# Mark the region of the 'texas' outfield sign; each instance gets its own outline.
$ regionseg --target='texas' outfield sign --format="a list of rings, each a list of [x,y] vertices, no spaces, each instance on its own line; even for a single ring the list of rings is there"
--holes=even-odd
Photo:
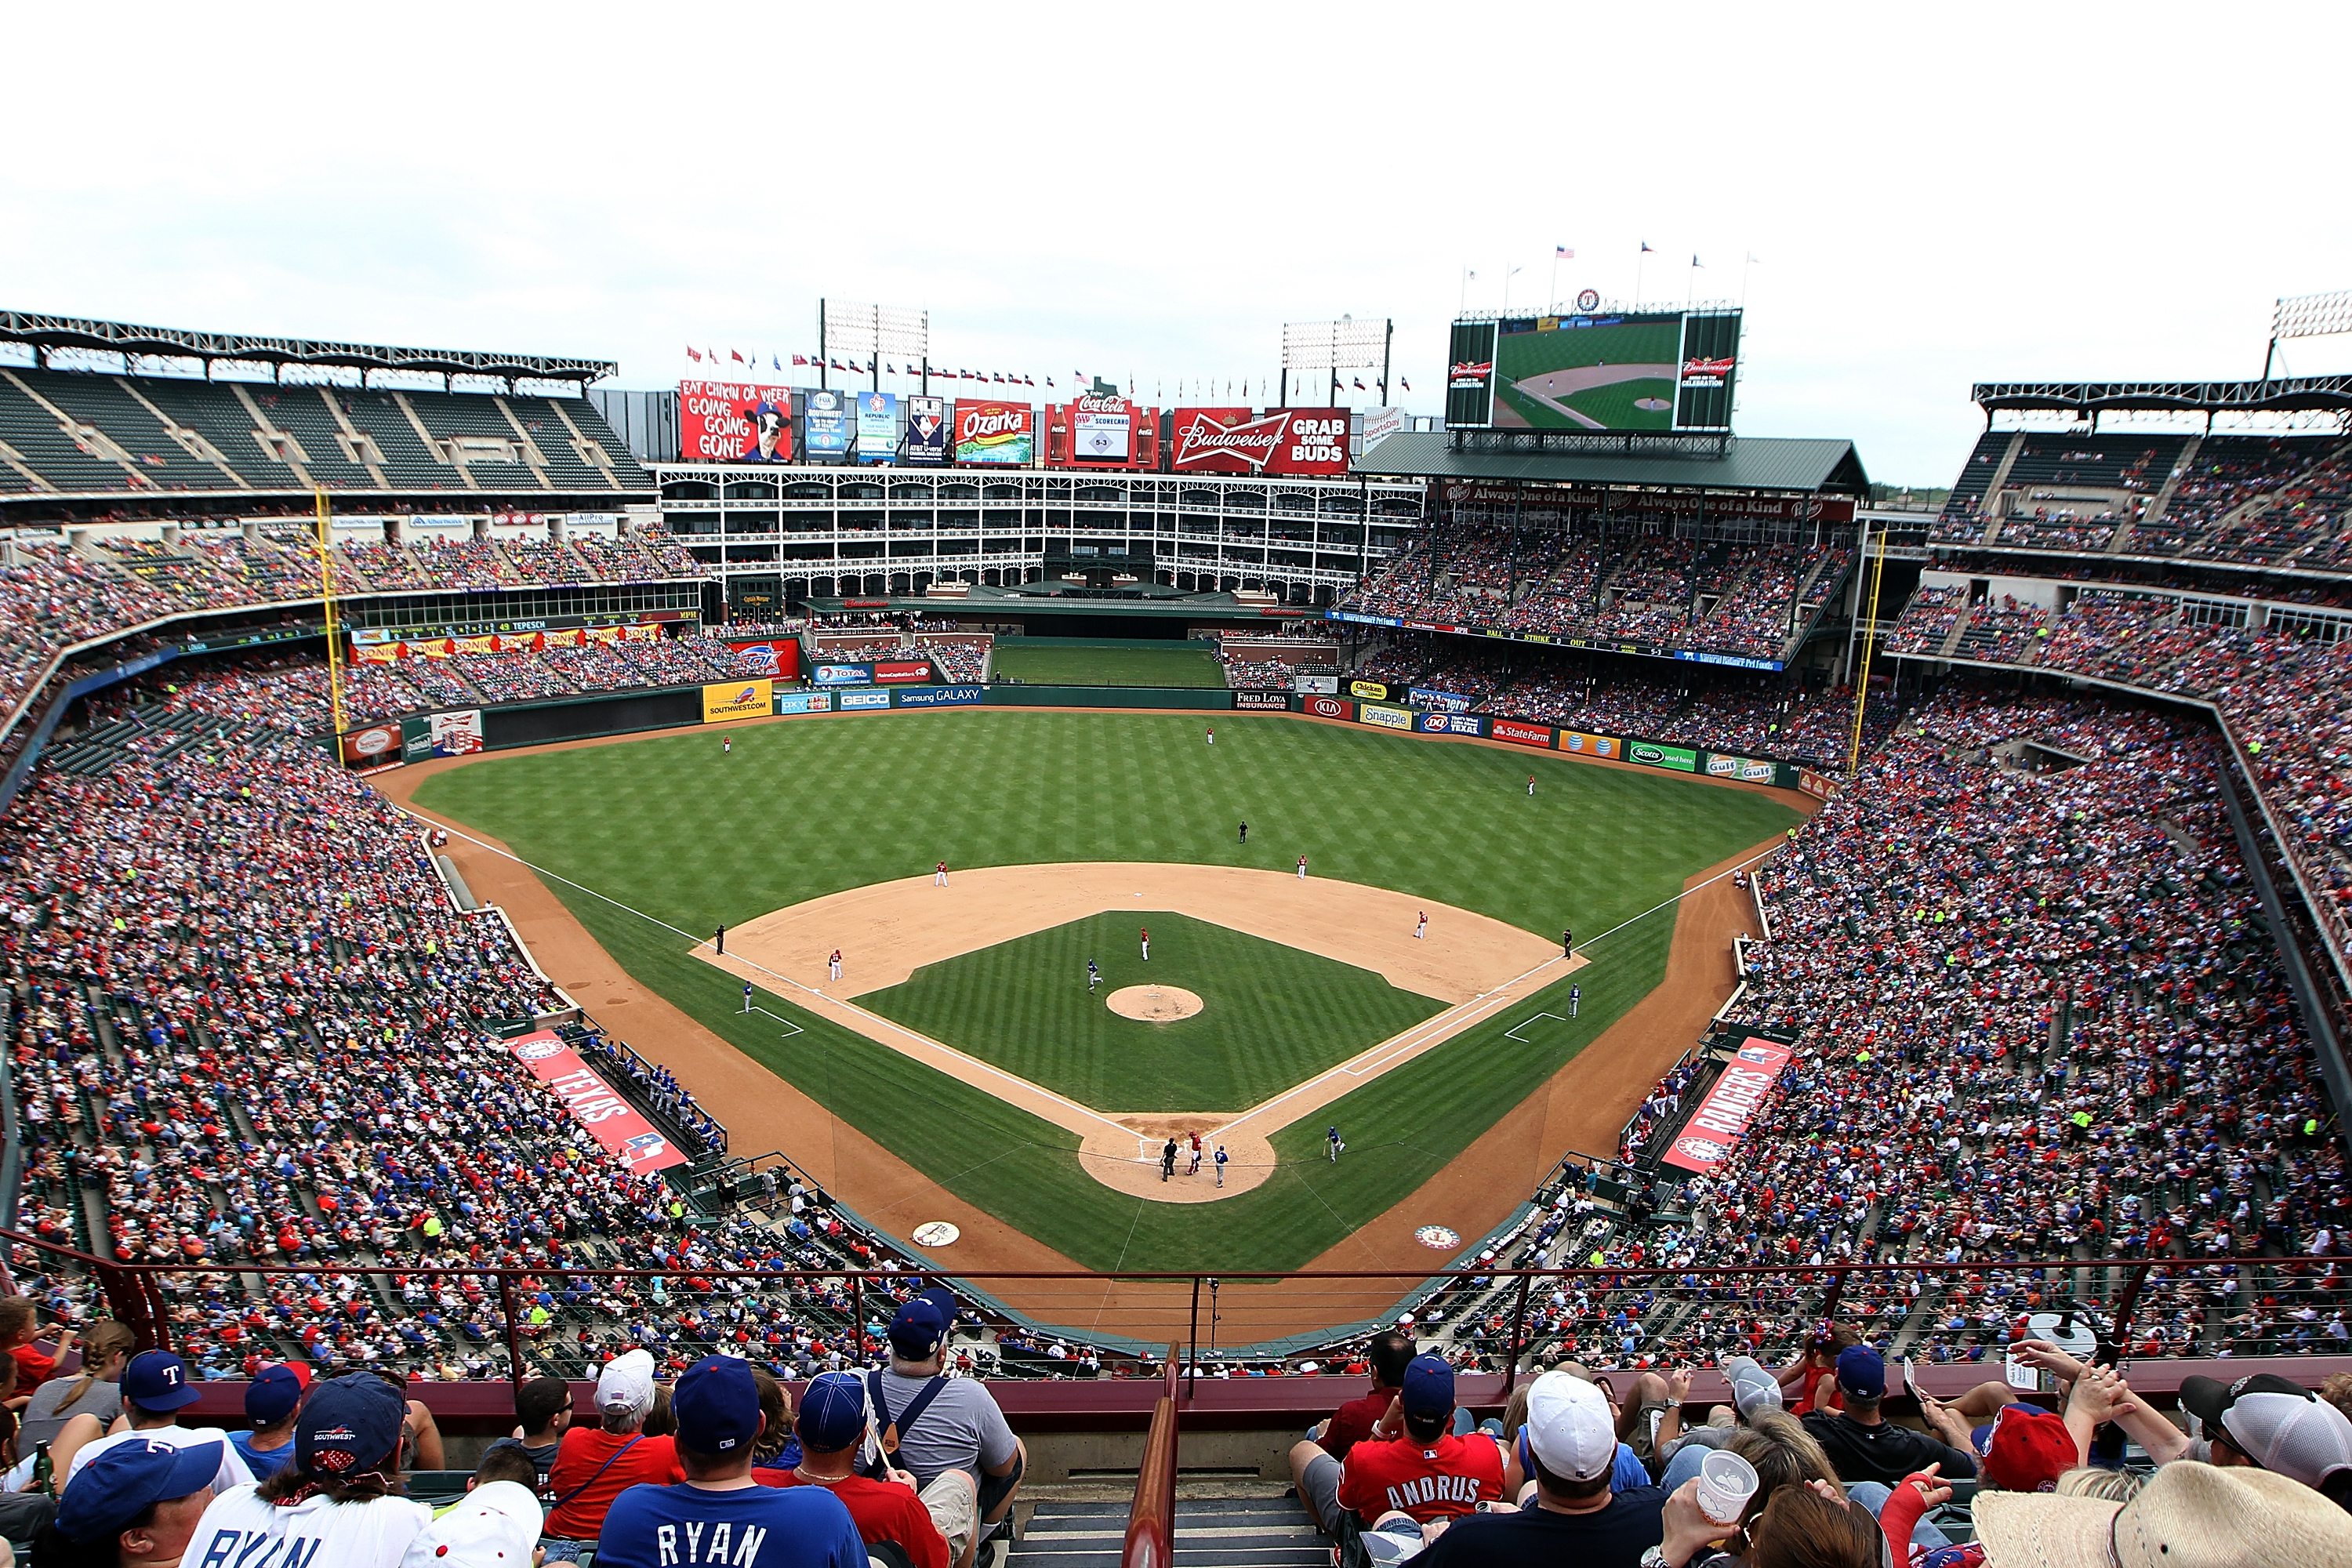
[[[1347,472],[1349,416],[1342,409],[1276,410],[1255,418],[1246,407],[1180,408],[1174,411],[1171,468],[1176,472],[1280,475],[1333,475]]]

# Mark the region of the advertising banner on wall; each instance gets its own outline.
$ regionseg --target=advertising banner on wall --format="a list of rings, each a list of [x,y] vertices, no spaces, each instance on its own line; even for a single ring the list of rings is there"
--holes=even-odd
[[[612,1089],[555,1032],[541,1030],[506,1042],[512,1054],[562,1099],[570,1112],[606,1151],[621,1161],[632,1173],[647,1173],[688,1163],[688,1155],[653,1128],[626,1100]]]
[[[812,679],[818,687],[868,686],[874,684],[874,667],[868,663],[843,663],[822,661],[813,665]]]
[[[1334,475],[1346,473],[1349,464],[1349,416],[1345,409],[1283,409],[1255,417],[1247,407],[1193,407],[1174,410],[1170,469],[1179,473],[1239,473],[1266,475]]]
[[[1309,715],[1327,719],[1346,720],[1354,717],[1355,704],[1348,700],[1325,695],[1306,695],[1301,698],[1300,710]]]
[[[1647,742],[1628,740],[1624,752],[1628,760],[1639,763],[1689,773],[1696,773],[1698,762],[1697,753],[1692,749]]]
[[[856,435],[856,412],[852,404],[856,395],[830,389],[817,389],[805,394],[803,430],[807,457],[815,461],[846,461]]]
[[[1306,694],[1336,695],[1338,691],[1338,676],[1294,675],[1292,682],[1293,690]]]
[[[1559,732],[1559,749],[1573,753],[1614,760],[1622,756],[1620,742],[1617,738],[1565,731]]]
[[[898,452],[898,395],[868,390],[856,395],[856,458],[861,464],[895,462]]]
[[[1035,415],[1031,405],[987,400],[958,400],[955,406],[954,459],[959,463],[1028,466],[1035,459]]]
[[[1776,775],[1776,765],[1770,762],[1709,752],[1706,757],[1705,770],[1710,777],[1735,779],[1744,782],[1769,784],[1773,783]]]
[[[1069,456],[1074,462],[1125,463],[1132,452],[1134,412],[1124,397],[1081,395],[1067,406],[1070,428]]]
[[[1401,407],[1377,407],[1365,411],[1362,420],[1360,450],[1369,452],[1380,442],[1391,435],[1404,431],[1408,424],[1407,411]]]
[[[788,387],[682,380],[677,392],[681,459],[736,462],[789,462],[792,457],[792,396]]]
[[[879,685],[923,683],[932,679],[931,667],[928,661],[881,661],[872,665],[872,683]]]
[[[1276,690],[1255,690],[1239,689],[1234,693],[1234,705],[1237,710],[1286,710],[1288,707],[1288,694]]]
[[[439,757],[476,754],[483,750],[484,735],[482,713],[478,708],[429,715],[426,721],[429,755]]]
[[[1408,710],[1366,703],[1360,707],[1358,716],[1360,721],[1369,725],[1398,730],[1411,730],[1413,726],[1412,715]]]
[[[845,689],[837,694],[837,704],[841,710],[887,709],[891,704],[891,693],[887,689]]]
[[[1429,689],[1409,688],[1407,694],[1408,704],[1415,708],[1429,709],[1448,712],[1465,712],[1475,706],[1474,700],[1465,695]]]
[[[775,710],[777,714],[797,714],[832,711],[835,695],[828,691],[779,691],[774,694]]]
[[[1434,488],[1434,497],[1447,506],[1472,504],[1599,508],[1606,504],[1615,510],[1699,515],[1711,519],[1750,519],[1800,522],[1845,523],[1853,521],[1854,503],[1850,498],[1809,495],[1783,496],[1685,491],[1644,491],[1636,499],[1622,491],[1613,495],[1600,486],[1530,486],[1522,488],[1480,481],[1448,481]]]
[[[895,692],[896,705],[904,708],[929,708],[981,704],[985,699],[986,688],[977,685],[961,685],[901,689]]]
[[[1550,748],[1553,743],[1553,730],[1548,726],[1531,724],[1514,720],[1497,718],[1491,721],[1488,733],[1491,738],[1542,748]]]
[[[1835,795],[1841,787],[1841,781],[1831,775],[1810,769],[1800,769],[1798,776],[1798,787],[1807,794],[1824,801]]]
[[[946,461],[950,447],[950,410],[948,401],[941,398],[918,395],[906,398],[907,416],[901,461],[909,464],[940,464]]]
[[[364,727],[342,735],[341,742],[341,758],[345,763],[364,767],[403,761],[403,730],[398,722]]]
[[[1391,694],[1391,689],[1386,683],[1365,679],[1350,679],[1348,688],[1349,695],[1358,699],[1376,700],[1386,700]]]
[[[1788,1047],[1753,1035],[1745,1039],[1664,1158],[1663,1163],[1696,1173],[1710,1173],[1728,1162],[1778,1076],[1792,1057]]]
[[[1417,726],[1423,733],[1446,733],[1475,736],[1484,733],[1480,717],[1463,711],[1432,711],[1421,713]]]
[[[738,656],[747,673],[787,679],[798,679],[800,645],[793,639],[730,641],[728,645]]]
[[[707,685],[702,688],[703,722],[713,722],[752,717],[764,717],[772,714],[773,682],[770,679],[762,679],[719,685]]]

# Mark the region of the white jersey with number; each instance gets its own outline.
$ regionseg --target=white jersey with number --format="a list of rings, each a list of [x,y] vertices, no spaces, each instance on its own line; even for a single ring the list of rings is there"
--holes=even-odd
[[[181,1427],[175,1426],[125,1432],[92,1440],[76,1452],[65,1479],[69,1484],[92,1459],[116,1447],[142,1440],[175,1449],[218,1442],[223,1446],[224,1457],[211,1486],[216,1494],[250,1484],[255,1479],[224,1429],[209,1427]]]
[[[315,1496],[290,1506],[276,1506],[259,1500],[253,1486],[244,1486],[216,1497],[205,1512],[181,1562],[185,1568],[397,1568],[415,1540],[432,1521],[427,1506],[402,1498],[380,1498],[365,1502],[333,1503]]]

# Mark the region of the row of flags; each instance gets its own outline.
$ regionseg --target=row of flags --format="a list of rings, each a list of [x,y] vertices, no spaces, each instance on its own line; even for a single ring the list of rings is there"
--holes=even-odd
[[[849,374],[873,374],[878,366],[882,374],[915,376],[925,374],[923,367],[910,361],[902,368],[896,363],[870,359],[863,363],[836,357],[794,353],[790,356],[791,369],[821,368]],[[1030,374],[979,372],[967,369],[933,366],[927,372],[933,379],[1029,387],[1039,384]],[[691,362],[722,367],[729,363],[743,366],[748,374],[757,374],[759,353],[730,349],[724,357],[714,348],[698,349],[688,344],[685,352]],[[1217,383],[1194,379],[1176,383],[1176,396],[1217,396]],[[1249,396],[1250,380],[1236,382],[1224,382],[1224,395]],[[1093,385],[1092,378],[1075,369],[1070,374],[1074,388],[1084,389]],[[781,355],[770,354],[772,370],[782,374],[787,368]],[[1353,390],[1372,392],[1360,374],[1352,378]],[[1056,388],[1055,380],[1048,374],[1043,382],[1047,389]],[[1411,393],[1410,384],[1400,375],[1399,384],[1403,392]],[[1262,379],[1258,384],[1261,397],[1269,390]],[[1135,395],[1135,384],[1130,376],[1128,395]],[[1162,395],[1157,384],[1154,397]]]

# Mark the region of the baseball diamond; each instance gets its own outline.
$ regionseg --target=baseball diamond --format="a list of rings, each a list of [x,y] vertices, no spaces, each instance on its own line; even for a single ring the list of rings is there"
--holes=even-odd
[[[963,1228],[957,1257],[1022,1256],[1023,1237],[1089,1268],[1285,1267],[1317,1257],[1417,1193],[1428,1221],[1482,1235],[1508,1210],[1515,1181],[1434,1181],[1659,985],[1685,881],[1763,848],[1799,816],[1786,795],[1475,742],[1433,742],[1286,715],[1223,714],[1214,748],[1190,716],[987,710],[796,717],[742,725],[730,757],[686,734],[423,763],[386,778],[394,793],[543,869],[556,901],[501,896],[534,950],[547,942],[549,973],[593,1011],[668,1003],[674,1034],[626,1014],[706,1102],[728,1105],[736,1138],[811,1160],[872,1141],[832,1173],[836,1194],[885,1229],[945,1216]],[[1133,1092],[1059,1093],[1034,1078],[1039,1042],[1007,1043],[1027,1002],[1009,1001],[998,1025],[923,1021],[889,997],[926,964],[978,963],[1083,919],[1116,921],[1098,951],[1041,958],[1036,984],[1083,1000],[1089,956],[1127,984],[1146,978],[1134,937],[1149,910],[1185,915],[1287,963],[1307,953],[1381,976],[1415,1008],[1314,1047],[1272,1078],[1243,1051],[1242,1094],[1157,1102],[1115,1047]],[[1164,1201],[1138,1139],[1165,1135],[1172,1122],[1227,1135],[1229,1194],[1213,1205]],[[1253,978],[1176,973],[1180,928],[1161,921],[1149,966],[1212,998]],[[1578,955],[1579,1007],[1546,1001],[1570,973],[1550,933],[1571,922],[1583,933],[1624,929]],[[1223,1001],[1165,1031],[1247,1028],[1244,1003]],[[487,842],[457,858],[477,885],[514,886]],[[1324,1122],[1350,1129],[1342,1160],[1325,1158]],[[1097,1005],[1088,1017],[1151,1037]],[[725,958],[707,950],[718,925],[730,928]]]

